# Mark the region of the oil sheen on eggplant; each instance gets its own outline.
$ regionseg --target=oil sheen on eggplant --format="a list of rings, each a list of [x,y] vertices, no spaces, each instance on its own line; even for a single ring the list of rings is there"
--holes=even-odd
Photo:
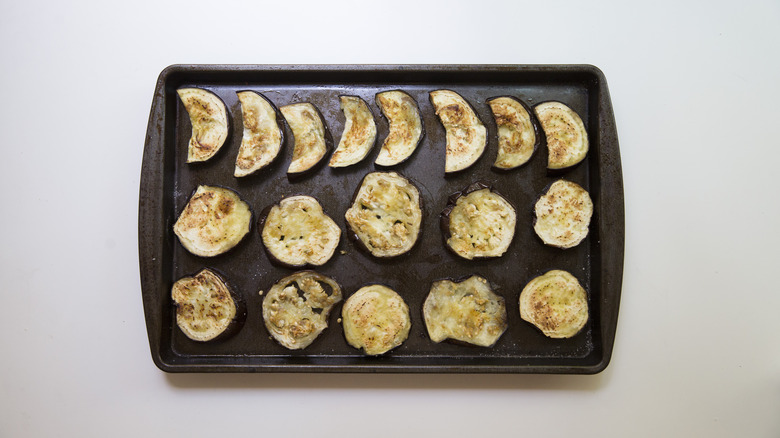
[[[409,94],[399,90],[392,90],[376,94],[376,102],[389,124],[389,132],[374,163],[386,167],[398,164],[408,159],[416,149],[424,136],[424,126],[417,103]]]
[[[522,291],[519,298],[520,315],[522,319],[534,325],[546,336],[552,338],[569,338],[580,332],[587,322],[589,313],[588,308],[587,293],[576,278],[567,271],[559,270],[552,270],[531,280]]]
[[[345,337],[349,345],[362,350],[368,355],[378,355],[383,354],[399,346],[407,339],[411,326],[411,322],[408,305],[398,293],[388,287],[378,284],[374,284],[361,288],[346,300],[342,310],[342,323]]]
[[[528,162],[541,142],[542,136],[529,108],[521,101],[513,97],[504,96],[489,99],[488,102],[496,122],[498,133],[498,150],[496,159],[493,166],[498,169],[511,169],[516,168]]]
[[[548,163],[547,168],[552,171],[561,171],[572,167],[584,160],[589,149],[589,142],[587,133],[582,120],[578,114],[565,104],[555,101],[539,103],[534,110],[545,134],[548,151]]]
[[[217,95],[208,90],[197,88],[179,88],[177,92],[190,118],[192,129],[191,137],[189,141],[187,163],[206,161],[215,155],[225,143],[229,133],[229,119],[225,104]]]
[[[357,163],[363,160],[374,145],[377,133],[376,125],[371,111],[365,101],[356,96],[340,96],[340,104],[346,120],[343,134],[338,145],[329,162],[329,167],[346,167]]]
[[[487,129],[469,103],[459,94],[450,90],[438,90],[430,92],[430,100],[446,132],[446,144],[445,173],[457,172],[466,169],[476,162],[484,152],[487,142]]]
[[[327,129],[319,112],[313,104],[305,102],[283,106],[279,108],[293,133],[294,141],[293,156],[287,171],[288,174],[302,174],[312,169],[323,160],[330,148]]]
[[[243,133],[242,140],[236,160],[234,174],[235,178],[249,175],[269,165],[279,154],[283,141],[283,131],[279,125],[277,112],[272,104],[265,96],[253,91],[242,91],[237,93],[241,106],[243,125]]]
[[[204,342],[223,338],[235,333],[240,327],[245,316],[243,307],[235,294],[224,280],[212,270],[205,268],[194,276],[181,278],[172,285],[171,295],[176,311],[176,322],[181,331],[189,338],[195,341]]]

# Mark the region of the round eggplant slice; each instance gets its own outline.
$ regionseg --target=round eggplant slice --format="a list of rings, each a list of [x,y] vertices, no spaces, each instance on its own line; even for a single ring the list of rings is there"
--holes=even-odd
[[[329,167],[346,167],[357,163],[365,158],[375,143],[377,131],[373,115],[365,101],[356,96],[340,96],[341,108],[346,118],[345,127],[337,149],[331,157]]]
[[[535,217],[534,230],[546,245],[552,246],[564,249],[574,247],[584,240],[588,234],[590,221],[593,213],[593,203],[587,191],[577,184],[566,180],[558,180],[551,185],[535,204]]]
[[[189,116],[192,127],[192,132],[188,148],[187,163],[206,161],[216,154],[226,141],[229,131],[229,124],[227,110],[223,101],[215,94],[205,89],[193,88],[179,88],[177,92]]]
[[[538,104],[535,108],[535,112],[545,134],[548,150],[548,162],[547,169],[552,170],[560,170],[569,168],[581,162],[585,157],[589,148],[588,136],[584,125],[579,115],[565,104],[553,101]]]
[[[292,350],[303,349],[310,345],[327,327],[329,314],[335,305],[342,300],[342,294],[340,286],[331,278],[312,271],[301,271],[284,278],[273,285],[263,300],[262,311],[265,326],[275,340],[285,347]]]
[[[456,254],[467,259],[499,257],[506,252],[514,236],[516,221],[516,210],[504,197],[485,184],[477,182],[471,185],[461,192],[456,193],[451,196],[448,205],[441,215],[441,226],[446,245]]]
[[[552,270],[531,280],[522,291],[519,298],[520,315],[522,319],[534,325],[546,335],[551,338],[569,338],[577,334],[585,325],[588,319],[588,305],[586,292],[577,279],[568,272],[560,270]]]
[[[297,103],[281,107],[280,110],[293,132],[294,140],[293,156],[287,172],[289,174],[298,174],[308,171],[318,164],[325,156],[329,149],[326,128],[317,108],[310,103]]]
[[[484,151],[487,141],[487,130],[471,106],[462,96],[450,90],[438,90],[430,92],[430,99],[435,111],[446,131],[446,152],[445,169],[446,173],[456,172],[465,169],[474,164]]]
[[[236,160],[234,173],[235,177],[247,176],[268,165],[279,155],[283,140],[283,132],[277,121],[277,113],[273,105],[262,95],[253,91],[242,91],[237,93],[241,107],[243,123],[243,137]]]
[[[347,299],[342,310],[342,322],[345,336],[348,343],[355,348],[364,350],[366,355],[379,355],[399,346],[407,339],[411,327],[411,323],[408,306],[400,295],[388,287],[380,285],[369,285],[360,289]]]
[[[391,166],[401,163],[411,156],[419,144],[424,134],[424,127],[417,103],[411,96],[401,90],[393,90],[376,94],[376,102],[389,124],[389,132],[375,161],[378,166]]]
[[[299,267],[307,265],[319,266],[325,264],[333,255],[340,239],[341,231],[337,224],[326,214],[316,199],[308,196],[294,196],[283,199],[279,204],[270,207],[261,222],[261,233],[263,243],[272,260],[288,267]]]
[[[541,136],[538,131],[538,126],[533,120],[530,109],[522,102],[512,97],[498,97],[487,100],[496,122],[498,133],[498,152],[493,167],[500,169],[511,169],[516,168],[528,162],[541,142]]]
[[[476,275],[459,282],[444,280],[434,282],[423,306],[423,314],[427,330],[431,340],[438,343],[446,339],[450,339],[484,347],[492,347],[507,329],[507,314],[504,298],[494,293],[486,279]]]
[[[234,293],[221,277],[206,267],[194,276],[181,278],[173,284],[171,295],[176,309],[176,323],[183,333],[192,340],[202,342],[209,341],[232,334],[240,328],[244,316]]]
[[[372,172],[365,176],[355,195],[352,206],[345,213],[346,220],[357,242],[372,255],[380,258],[395,257],[410,251],[417,241],[421,231],[422,213],[420,193],[416,186],[404,177],[394,172]]]
[[[212,257],[226,252],[238,244],[250,230],[252,217],[250,207],[233,191],[225,188],[200,185],[186,205],[173,227],[174,232],[183,246],[193,254],[204,257]]]

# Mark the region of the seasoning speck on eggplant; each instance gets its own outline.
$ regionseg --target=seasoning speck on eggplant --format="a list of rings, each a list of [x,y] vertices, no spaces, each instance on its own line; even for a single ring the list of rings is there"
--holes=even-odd
[[[469,103],[459,94],[450,90],[437,90],[430,92],[430,100],[446,132],[446,147],[445,172],[449,173],[459,171],[467,168],[474,164],[484,151],[487,141],[487,130]]]
[[[273,285],[263,300],[262,311],[265,326],[275,340],[285,347],[292,350],[303,349],[310,345],[327,327],[329,314],[335,305],[342,300],[342,294],[340,286],[331,278],[312,271],[301,271],[284,278]]]
[[[329,167],[346,167],[357,163],[365,158],[375,143],[377,131],[373,115],[367,104],[359,96],[340,96],[341,108],[346,118],[344,130],[338,146],[331,157]]]
[[[362,349],[368,355],[379,355],[399,346],[407,339],[411,326],[409,308],[401,296],[396,292],[385,286],[376,284],[363,287],[347,299],[342,310],[342,324],[346,340],[352,346],[358,349]]]
[[[271,163],[279,154],[283,139],[283,132],[277,121],[277,113],[272,104],[262,95],[253,91],[242,91],[237,93],[241,107],[243,123],[243,133],[242,140],[236,160],[234,174],[235,178],[249,175]]]
[[[399,90],[380,92],[376,96],[376,102],[389,124],[389,132],[375,161],[378,166],[391,166],[401,163],[411,156],[420,142],[424,134],[424,129],[417,102],[408,94]]]
[[[588,305],[586,292],[577,279],[568,272],[560,270],[552,270],[531,280],[522,291],[519,298],[520,315],[522,319],[534,325],[546,335],[551,338],[570,338],[582,330],[588,319]]]
[[[570,168],[583,160],[588,152],[589,146],[588,136],[582,120],[578,114],[566,105],[560,102],[551,101],[538,104],[535,108],[536,115],[545,133],[548,151],[548,169],[554,171]]]
[[[341,231],[337,224],[326,214],[317,200],[308,196],[294,196],[283,199],[279,204],[267,208],[267,213],[261,220],[261,229],[262,241],[272,260],[290,267],[298,267],[306,265],[312,265],[319,266],[325,264],[333,255],[340,239]]]
[[[227,330],[232,326],[236,328],[243,322],[240,317],[244,316],[239,312],[239,307],[233,292],[222,278],[207,267],[194,276],[181,278],[173,284],[171,295],[176,309],[176,324],[186,336],[195,341],[203,342],[213,340],[223,335],[229,334],[234,330]]]
[[[511,169],[516,168],[528,162],[540,143],[541,136],[529,110],[526,105],[517,99],[505,96],[489,99],[488,102],[496,122],[498,133],[498,152],[493,167],[500,169]]]
[[[507,328],[507,316],[504,298],[494,293],[486,279],[476,275],[459,282],[444,280],[434,282],[423,306],[423,314],[427,330],[431,340],[438,343],[448,338],[478,346],[489,347],[494,345]]]
[[[299,174],[310,170],[324,158],[329,148],[326,127],[316,107],[310,103],[297,103],[280,107],[280,110],[292,130],[294,139],[294,146],[292,160],[287,170],[287,174]]]
[[[564,249],[574,247],[583,241],[588,234],[590,221],[593,213],[593,203],[587,191],[576,183],[564,180],[558,180],[549,187],[545,194],[541,196],[535,205],[535,212],[536,218],[533,229],[545,244]]]
[[[192,133],[189,141],[187,163],[207,161],[216,154],[226,141],[229,131],[229,124],[227,110],[223,101],[215,94],[207,90],[198,88],[179,88],[177,92],[189,116],[192,127]]]
[[[225,188],[206,186],[198,187],[180,215],[173,227],[174,232],[183,246],[193,254],[204,257],[212,257],[226,252],[238,244],[249,231],[251,226],[251,212],[248,205],[233,191]]]

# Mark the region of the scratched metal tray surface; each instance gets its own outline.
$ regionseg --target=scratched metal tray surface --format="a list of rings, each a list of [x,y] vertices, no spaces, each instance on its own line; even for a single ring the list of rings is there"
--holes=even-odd
[[[154,363],[165,372],[418,372],[441,373],[548,373],[591,374],[601,372],[611,360],[621,292],[624,249],[624,207],[622,175],[616,127],[605,75],[596,67],[583,65],[173,65],[161,72],[154,92],[142,164],[139,206],[139,250],[141,283],[148,338]],[[234,189],[256,213],[288,196],[303,194],[316,197],[342,230],[342,238],[333,259],[316,270],[335,279],[343,288],[345,299],[365,284],[382,283],[397,291],[410,306],[412,325],[407,341],[384,355],[371,358],[346,343],[340,322],[341,303],[331,313],[328,328],[306,350],[290,351],[271,339],[262,321],[260,293],[296,270],[273,265],[264,252],[255,217],[251,232],[237,247],[212,259],[192,255],[181,246],[171,228],[198,184],[217,185]],[[306,177],[289,180],[285,172],[292,156],[292,133],[286,125],[282,156],[268,168],[246,178],[233,178],[233,169],[242,134],[241,109],[235,92],[243,90],[259,91],[277,106],[307,101],[319,108],[336,144],[346,123],[339,107],[339,95],[358,95],[369,104],[378,125],[377,143],[365,161],[344,169],[321,167]],[[562,175],[549,175],[546,169],[547,149],[542,145],[527,165],[509,172],[491,169],[497,150],[496,126],[486,100],[501,95],[513,96],[531,105],[551,99],[564,102],[580,114],[588,131],[591,148],[584,162]],[[348,239],[344,214],[363,176],[375,170],[394,170],[415,182],[420,189],[424,205],[423,232],[410,254],[390,261],[378,260],[360,250]],[[474,274],[485,277],[506,301],[509,327],[493,348],[431,342],[422,317],[422,305],[433,280],[464,277]],[[507,254],[497,259],[470,261],[459,258],[445,248],[439,226],[439,213],[445,208],[448,196],[476,181],[486,181],[510,200],[517,210],[516,234]],[[170,297],[172,283],[207,267],[220,272],[247,304],[247,316],[243,327],[233,336],[217,342],[198,343],[187,339],[175,324],[175,310]],[[586,327],[571,339],[549,339],[519,316],[518,297],[529,280],[552,269],[564,269],[576,276],[588,292],[590,315]],[[579,246],[565,250],[544,246],[533,230],[533,204],[547,186],[560,177],[579,183],[589,191],[595,207],[589,235]],[[445,133],[429,101],[428,92],[444,88],[454,90],[468,100],[488,129],[489,140],[484,155],[467,171],[444,176]],[[389,126],[374,101],[377,92],[401,88],[417,100],[425,126],[425,136],[415,153],[405,163],[386,169],[373,165]],[[212,90],[226,103],[231,119],[230,135],[219,153],[206,163],[186,164],[191,124],[175,90],[191,86]]]

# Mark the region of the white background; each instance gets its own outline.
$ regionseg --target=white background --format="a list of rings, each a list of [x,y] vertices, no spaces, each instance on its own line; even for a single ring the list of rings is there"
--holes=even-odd
[[[0,15],[0,188],[0,436],[302,436],[308,432],[324,436],[474,436],[479,435],[780,437],[780,231],[780,166],[780,3],[774,2],[689,2],[473,1],[427,2],[293,1],[285,2],[191,1],[168,2],[144,0],[133,2],[3,1]],[[603,70],[608,80],[618,127],[625,184],[627,237],[622,302],[613,359],[607,370],[596,376],[498,375],[167,375],[152,365],[144,322],[137,259],[137,208],[143,143],[155,81],[162,68],[175,63],[592,63]]]

